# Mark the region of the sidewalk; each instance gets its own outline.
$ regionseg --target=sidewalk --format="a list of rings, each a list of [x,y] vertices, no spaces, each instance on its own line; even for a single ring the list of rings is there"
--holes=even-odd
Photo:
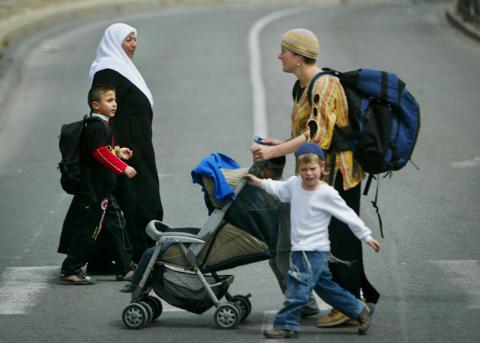
[[[477,26],[472,23],[465,20],[458,12],[456,6],[456,1],[452,1],[452,4],[446,9],[445,14],[447,19],[451,25],[457,28],[467,35],[476,40],[480,43],[480,26]]]

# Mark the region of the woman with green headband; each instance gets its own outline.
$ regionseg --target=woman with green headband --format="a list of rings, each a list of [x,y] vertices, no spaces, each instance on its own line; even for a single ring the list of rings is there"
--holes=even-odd
[[[354,160],[352,151],[343,151],[335,152],[335,156],[328,152],[332,139],[334,125],[341,127],[348,125],[348,108],[346,96],[338,78],[327,74],[317,78],[312,88],[312,103],[308,100],[306,90],[314,76],[323,71],[316,64],[319,52],[319,44],[317,38],[311,31],[304,29],[293,29],[284,34],[281,41],[281,51],[278,57],[282,64],[283,72],[294,74],[297,78],[297,86],[294,92],[294,101],[291,116],[291,138],[284,141],[271,138],[264,138],[261,144],[254,144],[251,149],[255,161],[260,161],[295,152],[304,142],[314,142],[327,152],[326,163],[327,174],[324,181],[333,180],[332,185],[351,208],[358,214],[360,209],[361,182],[365,175],[360,165]],[[379,298],[379,294],[366,277],[363,264],[362,247],[361,242],[355,237],[344,223],[332,218],[329,228],[332,254],[340,260],[355,262],[349,266],[343,263],[331,263],[330,267],[334,280],[342,287],[358,298],[364,297],[372,313],[373,309]],[[334,327],[347,322],[349,318],[333,308],[330,313],[319,320],[317,327]]]

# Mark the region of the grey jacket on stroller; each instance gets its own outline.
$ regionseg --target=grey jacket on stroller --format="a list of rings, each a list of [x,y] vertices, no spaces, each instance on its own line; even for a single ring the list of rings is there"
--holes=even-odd
[[[233,328],[241,321],[245,320],[251,311],[250,294],[232,296],[227,291],[234,278],[233,275],[220,275],[216,272],[275,257],[277,238],[279,202],[262,190],[248,185],[242,176],[247,170],[222,170],[228,182],[235,190],[235,200],[223,205],[219,204],[212,195],[211,179],[205,178],[203,183],[212,205],[216,207],[202,228],[172,228],[164,223],[154,220],[147,225],[146,233],[157,242],[140,282],[132,294],[131,303],[123,310],[122,319],[127,328],[141,328],[160,316],[162,312],[162,304],[159,298],[176,307],[195,313],[200,314],[215,306],[214,321],[219,328]],[[256,174],[255,164],[249,171]],[[152,289],[156,296],[150,295]]]

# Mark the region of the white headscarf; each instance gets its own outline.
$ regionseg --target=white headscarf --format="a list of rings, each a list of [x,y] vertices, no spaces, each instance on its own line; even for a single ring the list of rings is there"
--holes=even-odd
[[[122,44],[126,37],[132,32],[137,36],[137,30],[129,25],[122,23],[116,23],[111,25],[106,29],[103,37],[98,46],[96,57],[91,66],[89,74],[91,82],[96,72],[106,69],[111,69],[119,73],[130,81],[145,94],[145,95],[153,107],[153,97],[143,78],[131,60],[122,48]]]

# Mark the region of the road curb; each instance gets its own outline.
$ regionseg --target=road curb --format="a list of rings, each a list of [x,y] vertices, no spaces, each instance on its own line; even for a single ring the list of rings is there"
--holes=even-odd
[[[472,38],[478,42],[480,42],[480,30],[473,25],[466,22],[457,14],[455,8],[452,6],[445,11],[445,15],[449,23],[454,27],[458,29],[471,38]]]

